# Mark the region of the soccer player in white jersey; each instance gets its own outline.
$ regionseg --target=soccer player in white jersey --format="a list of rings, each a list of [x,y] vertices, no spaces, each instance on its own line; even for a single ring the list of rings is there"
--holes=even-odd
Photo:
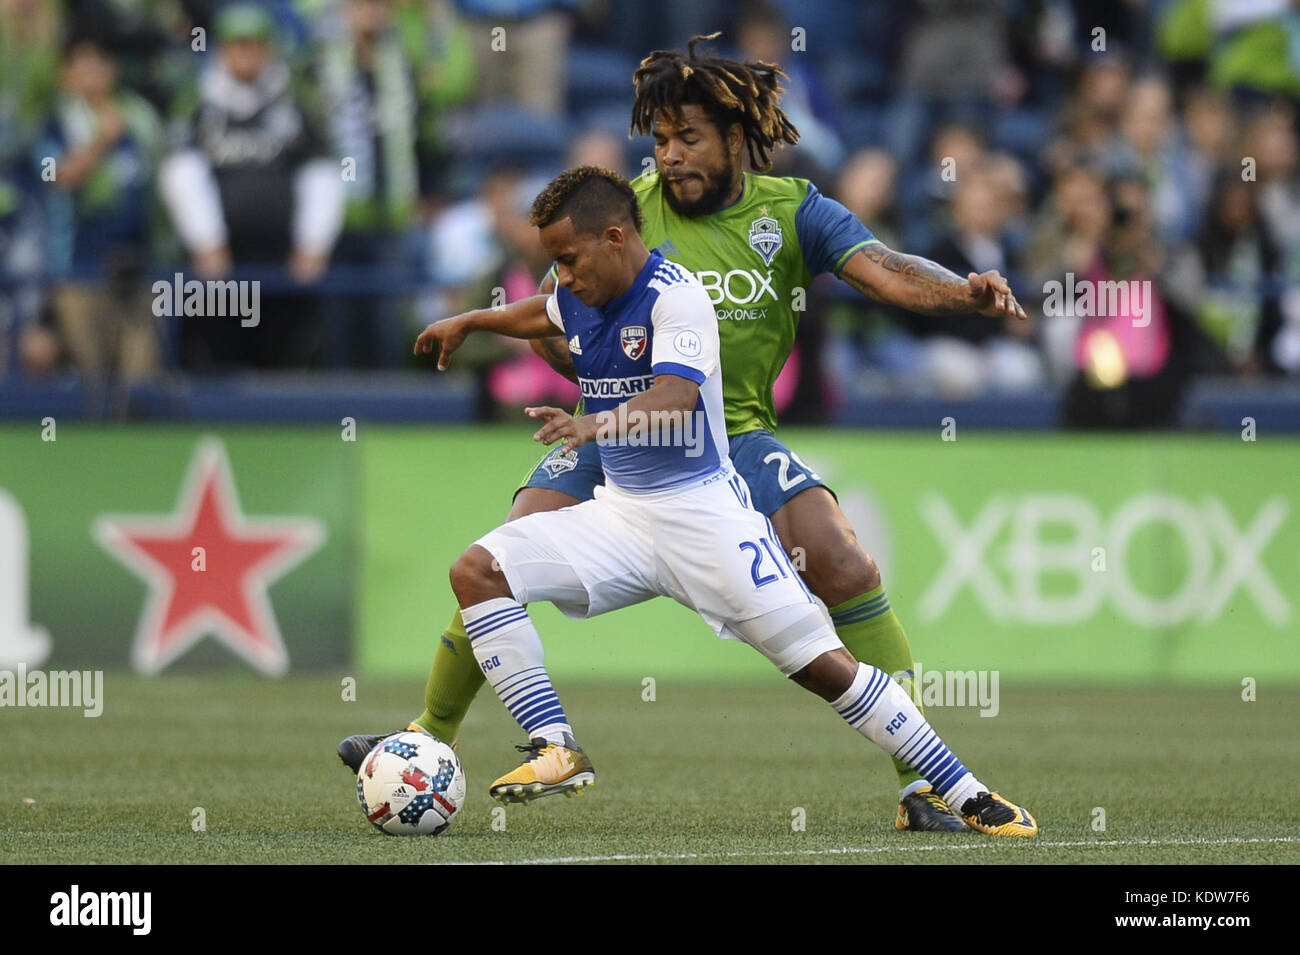
[[[560,510],[531,514],[501,526],[468,547],[449,574],[475,658],[495,692],[530,738],[523,764],[494,782],[489,791],[499,800],[524,802],[547,794],[576,792],[595,781],[592,763],[580,746],[544,665],[542,642],[523,605],[547,600],[571,618],[592,617],[662,594],[694,610],[721,636],[746,641],[794,681],[830,702],[852,727],[924,776],[950,805],[971,817],[994,807],[1016,813],[1005,834],[1035,835],[1038,827],[1028,811],[989,791],[940,740],[903,688],[882,670],[856,660],[839,639],[824,606],[811,595],[787,557],[769,520],[751,505],[748,486],[731,464],[724,421],[717,321],[708,294],[688,271],[646,248],[639,235],[643,217],[635,194],[626,180],[607,170],[584,165],[561,174],[537,196],[530,218],[556,265],[557,286],[542,317],[521,316],[518,311],[480,312],[431,325],[417,340],[417,353],[440,348],[439,369],[471,331],[488,330],[522,338],[549,336],[558,328],[568,338],[586,407],[580,418],[553,407],[526,409],[541,424],[534,439],[573,448],[596,442],[606,479],[593,500]]]

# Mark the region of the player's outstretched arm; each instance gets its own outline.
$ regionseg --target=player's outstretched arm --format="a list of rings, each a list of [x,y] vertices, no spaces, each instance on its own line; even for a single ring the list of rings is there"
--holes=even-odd
[[[981,273],[972,272],[964,279],[935,262],[922,257],[897,252],[877,241],[864,247],[850,257],[839,276],[867,297],[925,315],[957,314],[974,312],[991,317],[1026,319],[1026,314],[1015,298],[1005,278],[996,269]]]
[[[415,355],[432,353],[436,347],[439,351],[438,366],[439,371],[447,369],[451,354],[461,345],[469,334],[480,331],[493,332],[510,337],[525,339],[543,338],[554,334],[556,329],[547,315],[545,295],[536,295],[501,307],[475,310],[430,324],[417,338],[413,350]]]
[[[598,439],[613,442],[625,437],[628,427],[644,427],[647,421],[680,421],[696,408],[700,387],[691,380],[673,374],[659,374],[647,391],[612,409],[574,417],[562,409],[551,407],[532,407],[524,409],[526,414],[541,421],[542,425],[534,435],[534,440],[547,445],[563,439],[562,449],[571,450]]]

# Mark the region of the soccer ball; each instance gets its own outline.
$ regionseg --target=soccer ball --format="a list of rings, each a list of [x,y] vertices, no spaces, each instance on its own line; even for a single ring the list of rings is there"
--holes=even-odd
[[[364,759],[357,777],[357,794],[363,815],[379,830],[390,835],[432,835],[442,832],[452,823],[463,805],[466,793],[465,774],[456,753],[443,741],[419,732],[403,732],[386,738],[376,745]]]

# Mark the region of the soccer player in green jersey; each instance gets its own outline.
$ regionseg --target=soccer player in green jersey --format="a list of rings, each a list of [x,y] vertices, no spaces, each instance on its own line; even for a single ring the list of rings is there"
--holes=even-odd
[[[802,556],[804,582],[827,606],[840,639],[859,661],[877,666],[908,687],[914,665],[906,634],[887,598],[879,573],[823,480],[776,438],[772,386],[793,346],[802,296],[816,274],[829,270],[870,298],[926,314],[977,312],[994,318],[1025,316],[1004,278],[996,271],[960,277],[929,260],[889,250],[840,204],[822,195],[809,181],[743,171],[746,155],[754,169],[767,170],[772,149],[797,142],[798,133],[779,106],[781,68],[767,63],[743,63],[695,49],[700,36],[681,51],[654,51],[636,70],[632,129],[654,135],[656,167],[632,182],[646,218],[641,239],[668,259],[692,271],[709,292],[719,321],[725,419],[732,461],[752,491],[754,507],[768,515],[786,551]],[[437,651],[425,693],[425,711],[411,726],[452,741],[483,681],[459,613],[455,613]],[[895,827],[939,831],[979,831],[999,835],[1027,834],[1014,806],[1000,802],[950,808],[924,778],[895,759],[901,789]],[[603,477],[595,444],[548,453],[516,496],[508,520],[589,500]],[[436,323],[420,335],[416,351],[428,351],[432,340],[441,345],[440,369],[465,335],[504,319],[501,309],[472,312]],[[546,340],[538,349],[559,371],[573,377],[568,351],[579,351],[581,341]],[[356,735],[341,742],[338,754],[354,770],[381,736]],[[509,315],[545,313],[546,294],[506,306]]]

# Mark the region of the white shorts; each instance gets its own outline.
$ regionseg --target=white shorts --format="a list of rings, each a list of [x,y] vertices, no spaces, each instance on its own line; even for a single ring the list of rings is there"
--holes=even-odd
[[[595,489],[595,499],[559,510],[531,514],[501,526],[475,542],[493,554],[518,602],[550,601],[570,618],[591,618],[662,594],[696,611],[721,637],[745,641],[763,653],[787,675],[798,671],[822,653],[842,647],[823,605],[810,593],[790,563],[767,517],[752,508],[744,479],[729,466],[700,482],[663,492],[632,494],[608,483]]]

